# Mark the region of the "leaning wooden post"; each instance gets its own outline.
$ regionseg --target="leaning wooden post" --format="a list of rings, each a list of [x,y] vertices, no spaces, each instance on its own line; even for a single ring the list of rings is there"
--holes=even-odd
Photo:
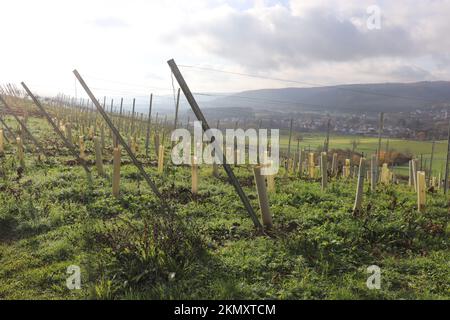
[[[179,108],[180,96],[180,91],[181,91],[179,87],[178,89],[176,101],[175,111],[174,128],[173,130],[177,129],[178,117]]]
[[[425,172],[423,171],[418,171],[417,174],[417,185],[418,207],[418,211],[422,213],[425,208],[426,198],[426,187]]]
[[[361,157],[360,162],[358,176],[357,187],[354,206],[353,209],[353,213],[356,213],[360,211],[363,198],[363,192],[364,180],[366,168],[366,159]]]
[[[113,196],[117,198],[119,197],[120,189],[120,174],[121,158],[121,154],[120,147],[117,147],[113,149],[113,171],[112,188],[112,192]]]
[[[100,176],[104,176],[105,172],[104,173],[103,163],[102,152],[101,148],[101,144],[98,137],[96,136],[95,135],[93,139],[94,141],[95,152],[96,158],[96,165],[97,171]]]
[[[17,157],[21,167],[24,169],[25,169],[24,149],[23,147],[22,140],[20,137],[19,137],[16,138],[17,152]]]
[[[261,175],[261,166],[257,166],[253,168],[254,176],[257,189],[258,198],[261,211],[262,218],[263,224],[266,228],[270,228],[273,226],[271,213],[270,211],[268,197],[266,188],[265,179],[263,175]]]
[[[322,177],[321,188],[323,192],[327,187],[328,177],[328,173],[327,154],[326,152],[322,152],[321,155],[321,171]]]
[[[192,160],[191,169],[192,180],[191,191],[194,196],[195,195],[198,193],[198,172],[197,157],[193,156],[191,162]]]
[[[211,139],[211,134],[209,130],[210,128],[192,93],[189,88],[175,62],[172,58],[168,63],[171,69],[172,73],[175,77],[194,113],[199,121],[201,121],[202,125],[203,132],[206,132],[207,138]],[[243,190],[233,171],[231,167],[227,161],[226,156],[223,156],[223,152],[222,148],[218,148],[219,158],[223,159],[223,167],[228,176],[228,177],[240,199],[251,219],[257,229],[262,229],[262,226],[247,196]]]
[[[161,174],[163,173],[164,169],[164,146],[162,145],[159,146],[158,157],[158,173]]]

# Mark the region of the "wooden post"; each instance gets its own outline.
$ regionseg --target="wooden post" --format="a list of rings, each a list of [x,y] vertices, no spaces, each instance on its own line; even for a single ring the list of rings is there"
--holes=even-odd
[[[73,141],[72,132],[72,127],[71,123],[67,123],[65,127],[66,127],[66,134],[67,140],[71,143],[75,142]]]
[[[298,156],[299,160],[298,158],[299,165],[298,163],[299,176],[302,177],[303,175],[303,169],[304,155],[304,151],[300,150],[299,149]]]
[[[209,131],[210,127],[203,114],[186,82],[174,60],[172,59],[168,61],[168,63],[171,69],[172,73],[176,79],[187,100],[198,120],[201,121],[202,125],[203,132],[206,132],[207,138],[211,139],[211,135]],[[227,156],[223,156],[223,150],[219,147],[219,158],[223,158],[223,167],[228,176],[229,179],[240,199],[252,221],[255,227],[259,229],[263,228],[247,196],[242,188],[231,167],[227,162],[226,157]]]
[[[135,98],[133,98],[132,110],[131,121],[131,135],[134,136],[135,132]]]
[[[79,138],[79,144],[80,158],[86,160],[85,147],[84,140],[84,136],[80,135]]]
[[[425,208],[426,198],[426,189],[425,172],[421,171],[417,171],[417,183],[418,207],[418,211],[422,213]]]
[[[146,156],[149,157],[149,145],[150,141],[151,123],[152,104],[153,97],[153,94],[150,95],[149,110],[147,122],[146,138],[145,142]]]
[[[331,170],[332,175],[337,175],[338,161],[338,155],[337,153],[333,153],[332,161],[332,165]]]
[[[0,129],[0,156],[3,155],[4,151],[4,138],[3,129]]]
[[[95,152],[96,158],[96,165],[97,171],[100,176],[104,176],[105,174],[103,166],[103,162],[102,153],[101,144],[98,137],[96,136],[95,135],[93,139],[94,141]]]
[[[158,173],[161,174],[163,173],[164,169],[164,146],[162,145],[159,146],[158,159]]]
[[[265,181],[264,176],[261,175],[261,166],[257,166],[253,168],[254,175],[257,191],[263,224],[265,227],[270,228],[273,226],[271,213],[270,211],[268,198]]]
[[[429,173],[430,177],[433,176],[433,165],[435,149],[435,140],[433,140],[432,145],[431,155],[429,169]]]
[[[113,196],[117,198],[119,197],[120,189],[120,174],[121,158],[121,154],[120,147],[117,147],[113,149],[113,171],[112,188],[112,192]]]
[[[357,187],[354,206],[353,208],[353,212],[356,213],[361,209],[361,206],[363,198],[363,194],[364,180],[366,168],[366,159],[361,157],[360,162],[358,176]]]
[[[321,155],[321,171],[322,179],[321,188],[323,192],[327,187],[328,177],[328,173],[327,154],[326,152],[322,152]]]
[[[350,159],[345,159],[345,164],[343,168],[343,174],[344,178],[349,178],[350,176]]]
[[[444,183],[444,194],[447,195],[448,191],[448,181],[449,173],[450,167],[449,169],[450,155],[450,121],[449,124],[448,133],[447,150],[447,154],[445,166]]]
[[[384,114],[382,111],[380,114],[379,125],[378,140],[377,159],[377,175],[378,173],[378,167],[380,159],[381,151],[381,145],[382,135],[384,123]]]
[[[174,128],[174,130],[177,129],[178,115],[179,108],[180,96],[180,88],[178,88],[177,95],[175,110]]]
[[[20,165],[24,170],[25,168],[24,149],[23,147],[22,140],[20,137],[19,137],[17,137],[16,140],[17,150],[17,154],[18,160],[20,164]]]
[[[89,129],[89,133],[88,136],[90,140],[92,140],[94,136],[95,132],[94,131],[94,126],[91,125]]]
[[[285,164],[285,168],[286,170],[285,174],[288,174],[289,168],[289,162],[291,151],[291,146],[292,134],[293,124],[293,120],[291,117],[290,122],[289,139],[288,143],[287,160]]]
[[[413,159],[412,161],[412,165],[413,181],[414,190],[417,192],[418,188],[417,181],[418,163],[417,159]]]
[[[370,181],[371,190],[373,193],[376,189],[377,179],[377,160],[376,155],[373,154],[371,157],[371,172],[370,176],[371,180]]]
[[[105,125],[101,124],[100,129],[100,134],[101,150],[104,150],[105,146],[105,137],[104,126]],[[116,140],[116,138],[113,134],[113,139]],[[117,144],[113,142],[113,145],[115,145]]]
[[[328,119],[327,126],[327,133],[325,142],[324,146],[324,150],[327,154],[329,150],[330,129],[331,127],[331,119]]]
[[[409,168],[409,173],[408,186],[411,187],[413,186],[414,180],[413,176],[414,172],[413,174],[412,160],[409,160],[408,164],[409,164],[408,170]]]
[[[300,140],[301,139],[297,138],[297,145],[296,152],[294,156],[293,171],[294,175],[296,174],[298,167],[298,160],[300,149]]]
[[[193,195],[196,195],[198,192],[198,172],[197,157],[193,156],[192,155],[191,173],[192,179],[191,177],[192,182],[191,191]]]
[[[386,164],[385,162],[382,167],[381,174],[381,183],[388,185],[390,181],[390,173],[387,162]]]
[[[309,174],[310,178],[314,178],[315,176],[315,164],[314,153],[309,153],[309,163],[308,167],[309,169]]]
[[[156,155],[158,158],[159,154],[159,149],[160,143],[159,134],[157,133],[155,133],[154,139],[155,149]]]

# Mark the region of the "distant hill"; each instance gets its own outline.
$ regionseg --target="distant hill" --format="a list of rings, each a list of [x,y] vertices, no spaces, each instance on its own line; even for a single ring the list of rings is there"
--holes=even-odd
[[[249,108],[259,112],[288,112],[313,111],[342,112],[396,112],[409,111],[434,105],[450,104],[450,82],[444,81],[437,81],[433,82],[401,83],[358,84],[331,86],[324,87],[268,89],[245,91],[206,102],[202,105],[207,108],[225,108],[232,107]]]

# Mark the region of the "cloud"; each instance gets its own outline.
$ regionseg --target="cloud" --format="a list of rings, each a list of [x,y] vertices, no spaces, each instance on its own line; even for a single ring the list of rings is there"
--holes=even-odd
[[[92,23],[97,27],[106,28],[122,28],[130,26],[127,22],[119,18],[115,17],[103,17],[95,19]]]
[[[298,16],[284,6],[274,6],[257,10],[240,11],[228,8],[192,25],[183,26],[177,34],[179,40],[186,35],[205,50],[251,69],[263,68],[268,69],[276,69],[291,64],[307,64],[319,61],[334,61],[338,62],[360,60],[375,57],[405,57],[414,55],[421,52],[421,48],[413,39],[407,29],[401,26],[387,25],[380,30],[372,31],[357,25],[350,20],[344,20],[323,10],[314,7],[309,9],[307,15]]]

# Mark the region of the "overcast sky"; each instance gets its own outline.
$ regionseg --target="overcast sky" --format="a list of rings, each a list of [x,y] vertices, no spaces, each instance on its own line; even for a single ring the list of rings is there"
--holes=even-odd
[[[144,95],[149,92],[168,94],[171,88],[171,77],[166,61],[173,57],[178,64],[198,66],[325,85],[331,84],[377,82],[407,82],[427,80],[450,80],[450,0],[401,0],[389,1],[343,0],[339,1],[321,0],[252,1],[240,0],[141,1],[137,0],[120,1],[76,0],[55,1],[46,0],[1,0],[0,7],[1,12],[0,83],[26,81],[31,88],[43,94],[65,93],[80,96],[81,88],[76,85],[71,71],[76,67],[98,95]],[[274,87],[301,86],[297,84],[191,69],[181,68],[191,88],[194,92],[225,92]],[[366,9],[371,5],[378,5],[381,10],[381,28],[370,30],[366,22],[370,15]]]

